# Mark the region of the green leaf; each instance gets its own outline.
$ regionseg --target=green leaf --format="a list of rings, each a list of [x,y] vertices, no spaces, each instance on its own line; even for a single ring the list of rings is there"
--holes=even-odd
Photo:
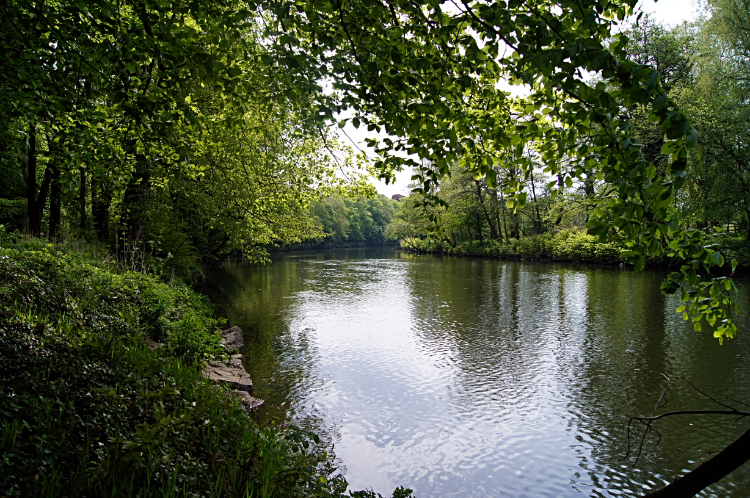
[[[645,85],[647,89],[654,89],[658,86],[659,80],[659,74],[657,70],[653,69],[648,73],[645,79]]]
[[[667,107],[666,106],[668,102],[668,97],[666,93],[662,93],[655,98],[653,103],[653,107],[654,111],[659,111],[665,107]]]
[[[661,149],[661,154],[671,155],[679,149],[681,145],[679,141],[669,140],[671,141],[666,141],[663,145]]]
[[[697,146],[698,144],[698,133],[696,129],[695,128],[691,128],[687,133],[685,142],[687,147],[689,148],[693,148]]]

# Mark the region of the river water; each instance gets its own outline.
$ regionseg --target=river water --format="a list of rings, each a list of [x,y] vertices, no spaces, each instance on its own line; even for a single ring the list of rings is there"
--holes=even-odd
[[[664,410],[716,408],[713,403],[688,385],[683,377],[717,398],[731,397],[750,404],[750,331],[747,320],[739,316],[739,337],[720,346],[709,332],[697,333],[674,312],[679,299],[659,293],[664,273],[605,267],[411,255],[383,247],[275,255],[267,266],[231,261],[210,277],[210,294],[230,323],[245,330],[244,352],[257,396],[266,400],[262,416],[299,424],[320,433],[332,444],[352,490],[368,488],[387,496],[399,485],[412,488],[418,498],[528,496],[631,496],[655,489],[710,457],[747,429],[748,421],[725,416],[682,416],[660,421],[661,444],[654,435],[646,438],[638,462],[626,453],[628,417],[650,414],[670,378]],[[705,491],[703,496],[750,496],[750,463]],[[750,282],[739,279],[740,303],[746,317],[750,308]]]

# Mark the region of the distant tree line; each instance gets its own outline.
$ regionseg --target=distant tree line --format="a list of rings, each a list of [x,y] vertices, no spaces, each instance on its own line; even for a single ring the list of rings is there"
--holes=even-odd
[[[321,229],[320,235],[300,244],[284,246],[285,249],[320,247],[337,247],[376,246],[396,243],[393,237],[389,237],[386,230],[399,206],[399,202],[380,194],[373,197],[356,197],[337,194],[333,194],[316,202],[310,207],[309,214],[316,226]]]

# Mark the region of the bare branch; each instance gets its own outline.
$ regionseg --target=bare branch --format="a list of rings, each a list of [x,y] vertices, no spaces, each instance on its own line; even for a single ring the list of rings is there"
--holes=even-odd
[[[681,410],[662,413],[657,415],[658,409],[663,407],[667,401],[665,396],[667,391],[671,385],[671,380],[666,375],[662,374],[668,382],[668,383],[656,403],[653,411],[651,417],[631,417],[628,424],[627,437],[627,449],[625,459],[629,456],[631,449],[630,441],[631,435],[631,427],[634,420],[642,423],[645,427],[639,443],[634,465],[637,465],[641,455],[645,439],[651,432],[655,432],[659,437],[657,443],[657,447],[661,440],[661,433],[652,426],[653,422],[668,417],[679,415],[729,415],[738,417],[737,421],[745,417],[750,416],[750,412],[737,409],[730,405],[720,402],[715,398],[697,388],[693,383],[683,377],[681,378],[697,391],[726,409],[724,410]],[[731,400],[746,406],[750,405],[735,400]]]
[[[686,381],[689,384],[697,391],[713,401],[721,406],[734,410],[734,408],[729,405],[722,403],[706,393],[699,389],[691,382],[684,377],[681,378]]]

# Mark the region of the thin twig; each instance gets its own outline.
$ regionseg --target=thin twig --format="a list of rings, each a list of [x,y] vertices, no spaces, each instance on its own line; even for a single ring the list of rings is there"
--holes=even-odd
[[[660,442],[662,437],[661,433],[653,427],[652,423],[663,418],[678,415],[705,415],[710,414],[740,416],[734,421],[738,421],[745,417],[750,416],[750,412],[739,410],[731,406],[721,402],[696,387],[693,383],[682,377],[687,383],[697,391],[721,406],[728,409],[724,410],[682,410],[662,413],[657,415],[656,412],[667,403],[665,395],[671,384],[671,380],[666,375],[662,374],[669,383],[657,401],[651,417],[633,417],[629,420],[627,430],[627,450],[625,458],[629,456],[631,449],[630,443],[631,433],[631,428],[633,421],[637,421],[643,424],[645,428],[639,442],[638,449],[634,465],[636,465],[642,453],[642,450],[645,439],[649,433],[654,432],[658,435],[657,447]],[[726,397],[729,399],[742,405],[750,407],[749,404]],[[663,399],[665,401],[660,406]]]
[[[734,408],[729,405],[722,403],[714,398],[708,394],[702,391],[698,388],[691,382],[684,377],[680,377],[684,380],[689,384],[697,391],[713,401],[721,406],[723,406],[729,409],[735,410]]]
[[[671,379],[669,379],[669,377],[662,373],[661,375],[666,379],[667,379],[668,383],[664,390],[663,391],[660,397],[657,401],[655,405],[654,409],[652,413],[652,416],[656,415],[656,413],[659,407],[659,403],[664,399],[664,404],[662,405],[663,407],[666,403],[665,395],[667,391],[671,385]]]
[[[731,399],[730,400],[745,406],[750,407],[750,404],[748,404],[730,397],[726,397],[727,399]]]

